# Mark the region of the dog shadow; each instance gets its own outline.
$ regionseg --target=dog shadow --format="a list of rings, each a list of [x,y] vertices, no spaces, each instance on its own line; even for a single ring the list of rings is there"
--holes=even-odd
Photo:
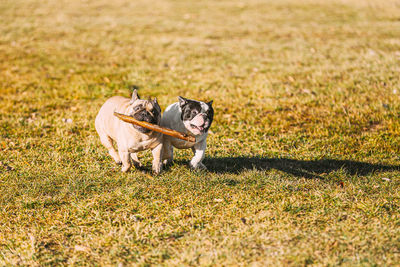
[[[330,173],[338,170],[342,170],[350,175],[359,175],[363,176],[377,172],[383,172],[400,170],[400,166],[378,164],[374,164],[363,162],[347,160],[326,159],[318,160],[300,160],[285,158],[248,157],[221,157],[219,158],[205,158],[204,163],[210,172],[219,174],[228,173],[232,173],[236,174],[246,170],[257,170],[264,171],[274,169],[290,174],[296,177],[302,177],[312,179],[325,179],[321,175]]]

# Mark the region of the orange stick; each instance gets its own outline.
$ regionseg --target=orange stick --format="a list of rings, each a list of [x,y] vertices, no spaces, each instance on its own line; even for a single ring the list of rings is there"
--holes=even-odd
[[[148,129],[154,131],[177,138],[187,141],[191,142],[195,142],[196,140],[194,136],[185,134],[171,129],[147,122],[143,121],[136,120],[135,118],[116,112],[114,112],[114,115],[120,119],[126,122],[134,124]]]

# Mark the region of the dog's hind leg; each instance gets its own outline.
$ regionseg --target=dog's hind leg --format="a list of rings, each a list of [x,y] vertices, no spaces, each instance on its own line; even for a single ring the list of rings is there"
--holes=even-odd
[[[131,165],[130,158],[130,153],[127,151],[123,151],[123,150],[119,148],[118,151],[120,159],[121,157],[122,165],[122,172],[126,172],[130,169]]]
[[[153,158],[152,167],[153,173],[154,171],[157,175],[158,174],[161,172],[162,166],[162,158],[161,160],[163,148],[163,143],[161,143],[155,147],[152,151]]]
[[[137,153],[131,153],[130,155],[132,159],[133,163],[136,168],[139,168],[143,166],[138,158]]]
[[[108,136],[106,134],[102,134],[101,136],[100,134],[100,139],[102,144],[107,148],[109,153],[114,160],[117,164],[121,164],[122,163],[120,158],[118,154],[113,145],[112,139]]]
[[[163,144],[162,155],[163,164],[166,165],[172,163],[173,159],[173,147],[169,140],[165,139]]]

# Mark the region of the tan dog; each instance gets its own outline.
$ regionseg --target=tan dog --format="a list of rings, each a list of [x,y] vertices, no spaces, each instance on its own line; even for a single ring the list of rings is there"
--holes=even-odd
[[[161,158],[162,148],[162,134],[151,131],[145,128],[124,122],[113,115],[114,111],[132,116],[137,120],[144,121],[159,125],[161,120],[161,109],[156,99],[152,100],[141,100],[138,95],[135,89],[131,99],[119,96],[112,97],[105,102],[101,108],[95,120],[95,126],[102,143],[108,150],[115,162],[122,165],[122,171],[126,172],[131,168],[130,156],[137,167],[141,165],[136,153],[144,150],[151,149],[153,156],[152,168],[155,173],[160,173],[162,166]],[[115,140],[118,152],[114,149],[113,142]]]

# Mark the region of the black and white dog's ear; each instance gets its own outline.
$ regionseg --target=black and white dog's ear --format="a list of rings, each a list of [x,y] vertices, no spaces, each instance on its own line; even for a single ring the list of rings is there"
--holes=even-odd
[[[212,99],[211,101],[206,104],[211,107],[212,107],[213,101]]]
[[[131,103],[132,103],[138,99],[140,99],[140,98],[137,92],[137,89],[136,89],[132,92]]]
[[[177,98],[179,99],[179,103],[180,107],[183,107],[186,103],[187,105],[188,100],[187,99],[180,96]]]

